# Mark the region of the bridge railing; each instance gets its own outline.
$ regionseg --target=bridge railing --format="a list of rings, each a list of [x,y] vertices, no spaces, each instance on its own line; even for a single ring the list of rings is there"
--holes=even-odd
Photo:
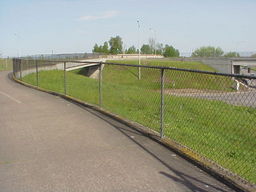
[[[169,67],[154,65],[141,65],[107,62],[51,61],[14,59],[13,72],[15,77],[29,84],[75,98],[117,115],[122,118],[127,119],[151,130],[151,132],[159,135],[159,139],[166,141],[179,151],[194,160],[201,162],[206,166],[217,171],[229,179],[249,188],[255,189],[256,179],[256,101],[255,76],[238,75]]]

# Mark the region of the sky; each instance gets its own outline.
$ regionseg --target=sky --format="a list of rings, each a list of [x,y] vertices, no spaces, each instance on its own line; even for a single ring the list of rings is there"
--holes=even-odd
[[[91,51],[95,43],[100,44],[118,35],[122,37],[126,49],[134,44],[137,48],[140,39],[140,44],[147,43],[149,38],[155,38],[157,42],[172,45],[182,53],[190,53],[199,47],[208,45],[220,47],[226,52],[232,51],[247,52],[256,51],[256,10],[256,0],[148,0],[43,0],[0,0],[0,54],[3,56],[20,56],[40,54],[81,53]],[[140,27],[138,30],[138,25],[137,20],[139,20]]]

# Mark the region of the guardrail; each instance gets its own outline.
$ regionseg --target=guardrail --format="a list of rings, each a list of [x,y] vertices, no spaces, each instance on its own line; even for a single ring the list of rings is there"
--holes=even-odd
[[[185,154],[195,160],[204,162],[205,166],[214,167],[230,180],[241,183],[251,189],[255,189],[256,173],[256,91],[255,87],[256,77],[250,76],[220,73],[167,67],[139,65],[105,62],[54,61],[36,60],[27,60],[13,59],[13,74],[17,79],[35,86],[79,99],[124,118],[138,123],[158,133],[160,138],[167,138]],[[78,66],[88,63],[97,65],[91,72],[89,66],[75,71],[66,71],[71,66],[76,62]],[[141,79],[138,78],[138,69],[141,69]],[[247,82],[251,87],[245,86],[240,82]],[[92,72],[95,76],[89,76]]]

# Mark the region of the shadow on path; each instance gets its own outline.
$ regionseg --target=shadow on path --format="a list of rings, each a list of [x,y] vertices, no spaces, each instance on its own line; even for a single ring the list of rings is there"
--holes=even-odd
[[[124,135],[153,157],[170,170],[170,171],[175,174],[171,174],[161,171],[158,173],[184,186],[188,189],[193,192],[207,192],[211,191],[226,192],[235,191],[229,188],[225,184],[221,184],[227,189],[219,188],[220,184],[216,184],[220,182],[205,173],[201,173],[201,176],[208,177],[207,181],[203,181],[193,176],[192,177],[193,173],[189,174],[184,173],[183,170],[187,172],[186,168],[189,165],[186,165],[188,162],[180,157],[174,161],[185,161],[184,162],[184,167],[175,166],[175,162],[172,163],[173,165],[170,165],[171,163],[167,163],[164,159],[164,157],[160,157],[160,155],[155,153],[152,149],[152,147],[156,146],[164,148],[171,153],[171,151],[163,146],[157,143],[145,136],[141,133],[118,122],[97,112],[79,105],[81,107],[85,109],[94,115],[95,115],[109,124],[114,127]],[[146,146],[145,142],[145,138],[150,140],[154,143],[149,146]],[[191,164],[189,167],[193,169],[194,172],[199,172],[198,168]],[[130,133],[131,133],[137,136],[131,137]],[[215,184],[215,185],[211,183],[215,180]],[[166,160],[166,155],[165,158]]]

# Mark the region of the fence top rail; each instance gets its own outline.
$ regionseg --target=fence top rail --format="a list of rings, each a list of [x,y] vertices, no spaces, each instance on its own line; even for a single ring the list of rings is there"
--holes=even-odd
[[[144,68],[169,70],[178,71],[188,72],[205,74],[221,76],[233,77],[240,78],[252,79],[256,79],[256,76],[242,75],[238,74],[234,74],[215,72],[206,71],[190,69],[185,69],[173,67],[156,66],[148,65],[141,65],[129,64],[119,63],[107,62],[93,61],[89,61],[65,60],[47,60],[29,59],[21,59],[19,60],[32,61],[38,61],[53,62],[57,62],[62,63],[66,62],[67,63],[72,63],[91,64],[97,64],[102,65],[100,64],[112,65],[125,66],[130,67],[134,67],[138,68],[139,67]]]
[[[158,69],[171,70],[180,71],[196,73],[208,74],[212,75],[225,76],[241,78],[254,79],[256,79],[256,76],[243,75],[235,74],[224,73],[216,72],[204,71],[198,70],[186,69],[171,67],[156,66],[144,65],[139,65],[127,64],[117,63],[105,62],[101,62],[102,64],[115,65],[123,66],[134,67],[149,68]]]

